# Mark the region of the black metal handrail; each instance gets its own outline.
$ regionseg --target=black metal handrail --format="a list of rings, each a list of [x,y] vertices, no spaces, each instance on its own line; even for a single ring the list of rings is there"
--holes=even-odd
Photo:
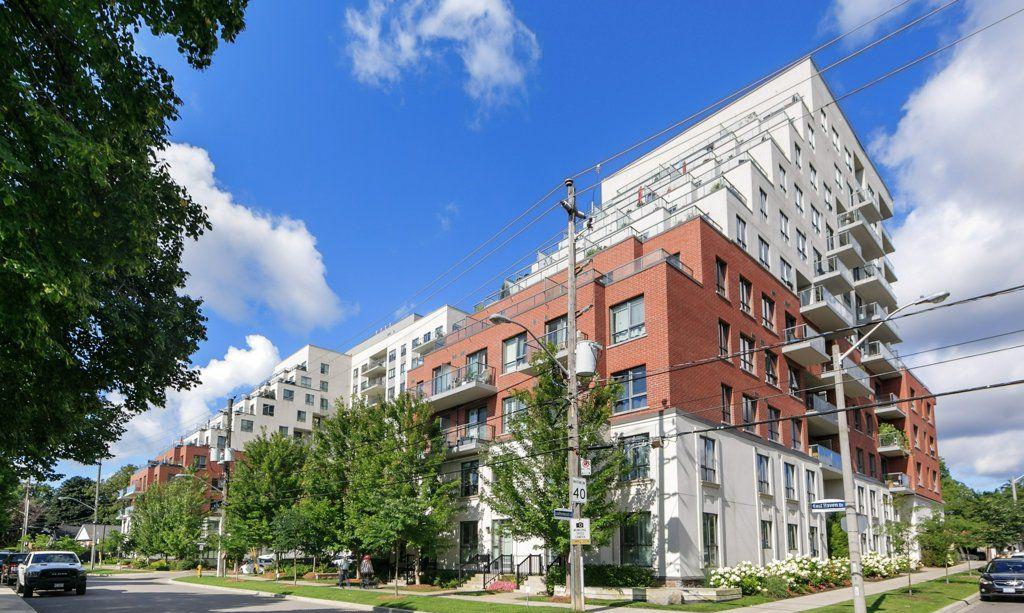
[[[482,587],[486,590],[488,585],[501,576],[509,573],[513,565],[513,556],[510,554],[501,554],[490,559],[482,568],[483,578],[483,583]]]
[[[538,554],[530,554],[515,565],[515,574],[516,584],[520,585],[522,577],[534,575],[544,575],[544,565],[542,555]]]

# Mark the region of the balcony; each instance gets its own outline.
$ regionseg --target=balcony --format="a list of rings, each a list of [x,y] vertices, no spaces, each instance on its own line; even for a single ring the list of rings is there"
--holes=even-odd
[[[881,239],[883,250],[885,254],[889,254],[894,253],[895,249],[891,236],[883,223],[879,222],[875,225],[875,229]]]
[[[847,357],[843,363],[842,368],[843,372],[844,392],[847,397],[855,398],[869,396],[873,393],[869,385],[870,379],[867,373],[859,366],[855,364]],[[834,373],[831,363],[825,363],[822,368],[822,379],[827,377],[834,380]]]
[[[376,360],[372,360],[362,365],[360,369],[360,375],[367,377],[372,377],[376,375],[383,374],[386,370],[386,363],[384,359],[380,359]]]
[[[130,485],[119,492],[118,500],[129,498],[133,496],[137,490],[135,485]]]
[[[887,473],[884,478],[886,485],[890,492],[906,492],[910,490],[910,481],[909,476],[905,473]]]
[[[117,519],[122,520],[129,518],[133,514],[134,510],[134,506],[128,506],[118,511]]]
[[[897,404],[900,400],[895,394],[889,393],[879,398],[878,403],[885,403],[877,405],[874,411],[877,418],[881,420],[898,420],[906,417],[904,410]]]
[[[827,257],[838,257],[846,266],[851,267],[860,266],[866,262],[862,254],[861,247],[850,231],[844,231],[827,238]]]
[[[457,426],[446,430],[442,433],[448,448],[448,455],[454,457],[479,453],[485,445],[491,442],[494,437],[494,426],[489,424],[478,423]]]
[[[832,330],[853,325],[853,317],[849,308],[825,287],[815,285],[800,292],[801,315],[820,329]]]
[[[828,359],[824,337],[819,336],[818,330],[804,324],[785,330],[786,343],[782,349],[783,355],[804,367],[819,365]]]
[[[433,350],[439,343],[443,341],[444,334],[443,329],[439,328],[431,332],[427,332],[423,334],[421,338],[413,339],[411,343],[411,350],[415,353],[422,355],[426,354]]]
[[[854,288],[854,280],[850,271],[838,257],[834,256],[820,261],[814,262],[814,275],[813,280],[814,284],[826,287],[830,291],[835,294],[839,294],[848,292]]]
[[[861,253],[865,260],[873,260],[886,254],[883,248],[882,239],[877,231],[863,215],[860,211],[848,211],[838,216],[839,232],[850,232],[861,248]]]
[[[883,269],[875,264],[866,264],[853,270],[853,287],[862,299],[869,302],[877,302],[892,308],[896,307],[897,302],[894,290],[886,279]]]
[[[498,388],[494,385],[495,375],[493,367],[476,364],[471,364],[435,376],[419,391],[435,410],[442,410],[476,400],[482,399],[496,394]]]
[[[819,444],[811,445],[809,449],[810,455],[818,460],[821,466],[823,479],[842,479],[842,461],[841,456],[838,452]]]
[[[894,283],[898,281],[894,266],[888,257],[883,256],[882,258],[876,259],[873,263],[882,270],[884,279],[890,283]]]
[[[875,196],[866,190],[862,190],[852,194],[849,211],[853,212],[857,212],[870,223],[876,223],[882,221],[882,214]]]
[[[829,411],[835,411],[836,407],[828,401],[823,394],[808,394],[806,398],[806,418],[808,426],[808,433],[811,437],[828,436],[839,433],[838,418],[837,414]]]
[[[861,346],[861,366],[873,374],[884,379],[899,377],[902,363],[885,341],[868,341]]]
[[[883,456],[901,458],[909,455],[907,448],[908,446],[905,440],[902,432],[891,432],[884,434],[880,434],[878,441],[878,453]]]
[[[862,331],[866,332],[879,323],[883,324],[872,334],[871,339],[891,343],[899,343],[901,339],[898,323],[894,319],[885,320],[890,311],[889,307],[875,302],[858,306],[857,313],[857,325],[863,327]]]
[[[383,376],[379,376],[362,382],[360,385],[360,391],[366,396],[373,396],[383,394],[385,385],[385,381]]]

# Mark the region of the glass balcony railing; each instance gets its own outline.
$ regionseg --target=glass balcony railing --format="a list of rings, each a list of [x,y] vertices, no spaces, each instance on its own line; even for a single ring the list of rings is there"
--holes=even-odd
[[[837,452],[822,445],[811,445],[809,449],[811,456],[817,458],[822,465],[838,471],[842,471],[842,462],[841,455]]]
[[[863,266],[855,268],[853,272],[854,281],[858,282],[871,280],[880,284],[894,297],[894,290],[886,279],[884,271],[881,267],[875,264],[867,264]]]
[[[878,448],[895,447],[907,451],[908,446],[905,441],[903,436],[902,436],[897,432],[888,432],[890,433],[880,434],[878,438]]]
[[[429,396],[433,396],[454,390],[465,385],[476,384],[493,385],[495,372],[493,367],[481,364],[469,364],[431,378]]]
[[[826,417],[831,416],[832,418],[836,418],[836,413],[828,413],[831,411],[835,411],[836,407],[823,395],[819,394],[807,394],[805,405],[811,411],[819,413],[826,413]]]
[[[811,287],[801,291],[799,295],[801,307],[809,307],[813,305],[824,303],[830,307],[839,314],[842,319],[851,322],[853,321],[851,309],[825,287],[819,285],[815,285]]]
[[[463,448],[476,445],[482,442],[488,442],[493,440],[494,436],[494,425],[483,423],[476,423],[474,424],[466,424],[447,429],[442,433],[449,449]]]
[[[905,489],[909,489],[910,485],[910,481],[909,476],[905,473],[887,473],[885,476],[885,481],[886,485],[890,490]]]

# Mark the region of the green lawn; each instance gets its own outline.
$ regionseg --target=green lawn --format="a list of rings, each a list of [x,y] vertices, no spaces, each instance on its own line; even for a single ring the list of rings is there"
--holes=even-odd
[[[610,606],[655,609],[671,611],[708,612],[726,611],[732,609],[763,604],[773,599],[763,596],[756,595],[754,596],[744,596],[736,600],[717,603],[697,603],[674,605],[657,605],[642,601],[632,601],[597,599],[587,599],[587,604]],[[531,597],[531,602],[548,602],[548,597]],[[525,601],[525,597],[519,599]]]
[[[913,585],[913,595],[909,595],[905,586],[900,589],[866,597],[867,608],[870,613],[930,613],[977,592],[977,574],[969,575],[962,573],[951,575],[948,585],[943,578]],[[853,610],[852,600],[839,604],[813,609],[812,613],[847,613]]]
[[[213,577],[186,577],[175,580],[190,583],[211,585],[346,602],[378,606],[382,606],[437,613],[525,613],[524,607],[517,605],[505,605],[488,602],[477,602],[440,597],[419,596],[403,594],[397,596],[393,593],[380,590],[339,589],[335,587],[305,586],[295,586],[274,582],[244,580],[238,581]],[[540,606],[531,606],[530,611],[537,613],[566,613],[564,608]]]

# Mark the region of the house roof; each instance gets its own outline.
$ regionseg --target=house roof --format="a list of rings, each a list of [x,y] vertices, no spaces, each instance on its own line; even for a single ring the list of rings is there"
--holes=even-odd
[[[102,539],[106,536],[116,532],[121,532],[121,527],[118,525],[108,525],[87,523],[82,525],[79,529],[75,538],[76,541],[90,541],[94,540],[93,536],[95,532],[99,532],[99,538]]]

